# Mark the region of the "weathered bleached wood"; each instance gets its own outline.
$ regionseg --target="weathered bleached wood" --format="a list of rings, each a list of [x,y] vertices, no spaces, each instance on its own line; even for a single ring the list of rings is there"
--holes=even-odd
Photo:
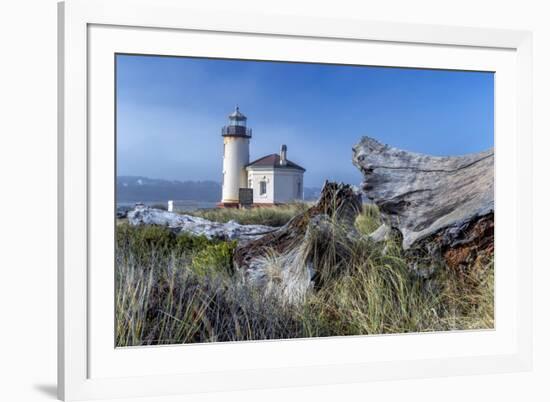
[[[198,236],[203,235],[210,239],[231,240],[248,241],[262,236],[276,229],[275,228],[263,225],[241,225],[234,221],[230,221],[226,223],[215,222],[203,218],[161,210],[142,205],[137,205],[133,210],[128,212],[127,217],[130,224],[135,226],[144,225],[154,225],[165,226],[178,233],[185,233]]]
[[[254,259],[268,250],[283,254],[296,247],[303,242],[307,231],[311,229],[312,224],[320,227],[326,219],[331,219],[354,230],[355,218],[362,208],[361,197],[350,185],[326,182],[324,185],[318,202],[305,212],[294,217],[284,226],[253,241],[238,247],[235,253],[234,260],[237,267],[248,269]]]
[[[353,149],[353,163],[364,175],[363,191],[380,209],[384,222],[401,233],[403,240],[403,247],[410,255],[436,257],[441,257],[448,265],[459,266],[471,264],[482,254],[492,253],[493,241],[494,181],[494,155],[492,149],[480,153],[454,157],[439,157],[404,151],[381,143],[370,137],[364,137]]]
[[[277,286],[287,301],[295,301],[300,299],[308,287],[314,282],[319,286],[323,281],[323,277],[316,262],[324,260],[324,254],[329,252],[328,242],[334,242],[334,237],[336,232],[349,240],[357,234],[354,224],[357,216],[362,210],[361,194],[350,185],[325,182],[317,203],[305,212],[294,217],[284,226],[255,240],[238,245],[233,258],[235,267],[258,285],[267,285],[276,276]],[[344,247],[335,252],[346,252]]]

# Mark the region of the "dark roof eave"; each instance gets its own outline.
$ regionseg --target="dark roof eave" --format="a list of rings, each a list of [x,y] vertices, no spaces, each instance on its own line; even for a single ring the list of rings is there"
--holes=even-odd
[[[278,169],[285,170],[298,170],[304,172],[307,170],[297,165],[293,166],[285,165],[287,166],[277,165],[254,165],[250,164],[245,166],[245,168],[250,168],[248,167],[255,168],[273,169],[280,170]]]
[[[255,160],[247,165],[246,164],[245,168],[252,167],[263,168],[278,169],[282,169],[299,170],[304,172],[307,170],[292,161],[288,160],[286,165],[280,165],[280,156],[277,154],[270,154]]]

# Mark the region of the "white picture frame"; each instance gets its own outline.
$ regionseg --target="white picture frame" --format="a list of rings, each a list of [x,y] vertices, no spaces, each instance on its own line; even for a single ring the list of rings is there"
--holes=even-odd
[[[532,358],[531,315],[532,174],[531,169],[531,66],[532,38],[530,32],[348,20],[326,20],[303,17],[200,11],[185,8],[178,0],[70,0],[59,4],[59,266],[58,393],[63,400],[157,396],[184,393],[355,382],[374,380],[489,373],[530,370]],[[98,260],[112,261],[108,250],[93,247],[112,234],[112,217],[100,220],[101,211],[113,211],[112,184],[106,178],[113,176],[111,135],[113,106],[112,54],[124,52],[306,61],[355,62],[360,64],[495,71],[499,80],[495,90],[496,208],[496,330],[441,333],[202,345],[137,348],[115,351],[112,332],[113,317],[109,315],[109,269],[95,269]],[[194,369],[177,368],[178,354],[194,364]],[[315,353],[322,347],[323,357]]]

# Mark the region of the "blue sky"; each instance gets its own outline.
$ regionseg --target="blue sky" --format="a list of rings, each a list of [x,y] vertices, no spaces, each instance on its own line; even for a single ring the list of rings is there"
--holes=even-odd
[[[494,118],[494,82],[492,73],[271,62],[117,55],[117,175],[134,175],[173,180],[221,180],[223,142],[220,130],[237,103],[248,118],[248,126],[252,128],[251,160],[277,151],[284,142],[288,148],[288,158],[306,168],[303,184],[307,187],[319,187],[325,179],[360,184],[361,176],[351,162],[351,148],[366,134],[391,145],[413,151],[437,155],[457,155],[484,150],[493,146]]]

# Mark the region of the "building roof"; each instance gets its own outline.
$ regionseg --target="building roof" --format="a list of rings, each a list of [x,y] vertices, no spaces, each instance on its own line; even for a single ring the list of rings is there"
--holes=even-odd
[[[287,159],[286,165],[280,165],[280,154],[271,154],[266,156],[265,156],[254,161],[246,165],[246,168],[251,167],[266,168],[281,169],[291,169],[300,170],[305,172],[306,169],[291,161]]]
[[[234,112],[229,115],[229,118],[230,120],[243,121],[247,120],[247,117],[243,114],[240,111],[238,106],[236,106]]]

